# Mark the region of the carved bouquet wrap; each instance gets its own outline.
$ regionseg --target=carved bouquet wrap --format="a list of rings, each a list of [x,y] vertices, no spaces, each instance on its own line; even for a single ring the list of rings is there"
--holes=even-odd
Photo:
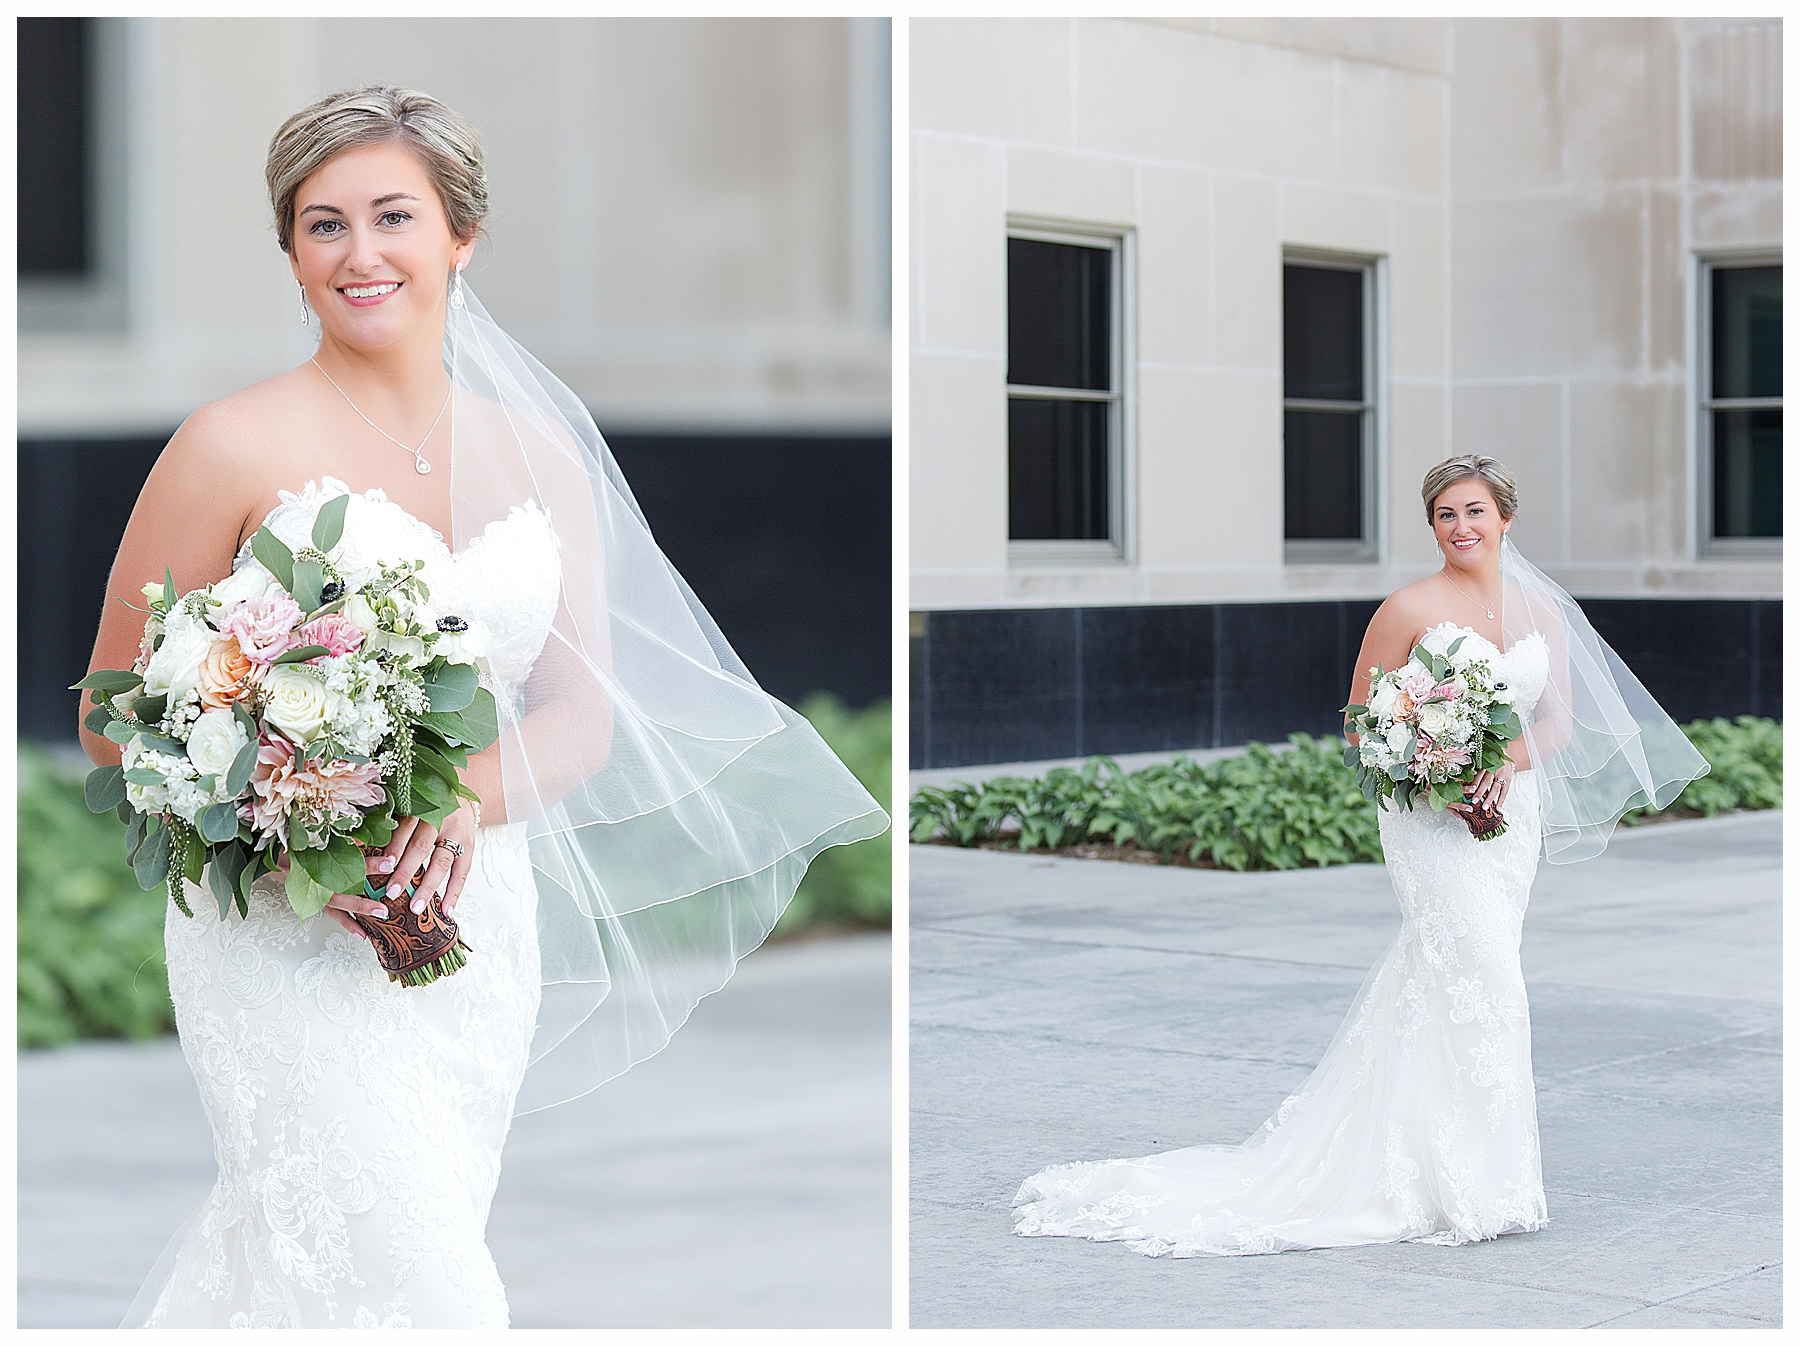
[[[433,611],[419,559],[346,570],[335,560],[349,496],[338,496],[319,509],[308,547],[293,551],[265,526],[257,530],[249,558],[221,582],[177,596],[171,576],[144,586],[148,621],[133,669],[95,671],[74,685],[91,693],[86,728],[121,745],[122,763],[94,769],[86,779],[86,802],[94,812],[118,810],[137,879],[146,890],[166,881],[173,901],[189,917],[182,881],[205,882],[225,920],[233,909],[247,916],[250,885],[287,861],[286,895],[297,916],[314,917],[336,893],[382,897],[366,880],[365,852],[387,845],[398,817],[415,815],[439,827],[471,792],[459,779],[469,754],[498,738],[497,709],[473,662],[485,652],[486,630],[457,616]],[[394,902],[387,921],[357,916],[391,980],[422,986],[464,966],[466,947],[435,899],[422,914]]]
[[[1523,732],[1510,687],[1495,678],[1489,658],[1480,654],[1460,654],[1467,637],[1459,636],[1439,655],[1419,643],[1404,666],[1384,673],[1378,665],[1370,670],[1370,703],[1347,705],[1348,731],[1357,734],[1361,742],[1346,746],[1345,762],[1356,769],[1360,787],[1367,798],[1389,797],[1403,810],[1419,799],[1436,811],[1461,801],[1480,770],[1498,771],[1506,762],[1506,745]],[[1464,818],[1477,841],[1504,835],[1505,820],[1498,810],[1478,806]]]

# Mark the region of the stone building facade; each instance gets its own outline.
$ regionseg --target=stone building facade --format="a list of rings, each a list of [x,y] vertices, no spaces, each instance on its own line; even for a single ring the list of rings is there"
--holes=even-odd
[[[1516,471],[1524,497],[1514,539],[1580,600],[1598,627],[1677,717],[1780,710],[1780,21],[1585,19],[931,20],[911,24],[911,499],[912,763],[918,767],[1217,745],[1334,729],[1363,627],[1380,597],[1438,564],[1416,487],[1426,467],[1453,452],[1489,453]]]

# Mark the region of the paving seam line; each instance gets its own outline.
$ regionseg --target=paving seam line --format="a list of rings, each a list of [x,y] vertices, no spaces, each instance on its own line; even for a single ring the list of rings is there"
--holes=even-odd
[[[1109,943],[1004,933],[952,929],[927,923],[914,923],[914,931],[924,930],[939,934],[996,941],[1011,941],[1071,948],[1117,950],[1171,955],[1177,957],[1226,959],[1307,968],[1323,968],[1367,972],[1367,966],[1360,964],[1344,964],[1210,951],[1173,949],[1161,946]]]

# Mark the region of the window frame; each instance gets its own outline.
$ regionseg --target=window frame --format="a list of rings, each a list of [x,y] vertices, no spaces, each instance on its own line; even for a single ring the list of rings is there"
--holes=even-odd
[[[1359,408],[1362,425],[1362,462],[1361,539],[1289,539],[1285,533],[1285,485],[1283,493],[1283,561],[1288,566],[1331,564],[1380,564],[1383,558],[1383,510],[1387,448],[1385,320],[1386,258],[1379,255],[1290,246],[1281,249],[1282,302],[1285,307],[1285,268],[1291,265],[1360,272],[1363,277],[1363,348],[1364,396],[1359,404],[1286,397],[1285,341],[1279,376],[1283,425],[1281,444],[1285,482],[1286,444],[1285,415],[1288,410]]]
[[[1104,249],[1112,255],[1110,391],[1103,393],[1088,389],[1059,389],[1046,386],[1005,384],[1008,405],[1015,397],[1108,402],[1108,537],[1104,539],[1011,539],[1009,518],[1006,530],[1008,567],[1069,567],[1130,565],[1132,558],[1137,506],[1128,487],[1135,478],[1136,351],[1135,342],[1135,232],[1128,228],[1008,215],[1004,237]]]
[[[17,318],[19,333],[122,333],[127,329],[130,309],[128,215],[129,176],[130,24],[143,20],[90,16],[93,42],[88,177],[90,223],[93,233],[93,266],[81,277],[17,276]]]
[[[1689,326],[1695,341],[1691,386],[1693,415],[1690,423],[1694,434],[1695,530],[1697,556],[1707,559],[1781,561],[1784,538],[1735,538],[1715,536],[1713,411],[1736,409],[1783,409],[1783,398],[1716,399],[1712,396],[1713,274],[1716,270],[1784,265],[1780,248],[1713,250],[1695,254],[1694,277],[1697,321]]]

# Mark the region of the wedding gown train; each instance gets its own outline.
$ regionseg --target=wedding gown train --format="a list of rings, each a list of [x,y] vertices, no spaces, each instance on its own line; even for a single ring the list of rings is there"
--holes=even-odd
[[[145,1288],[154,1305],[134,1321],[153,1327],[506,1327],[506,1294],[483,1237],[541,997],[534,883],[524,822],[479,828],[468,878],[455,913],[471,953],[464,969],[425,988],[390,983],[369,945],[325,918],[296,919],[274,874],[254,885],[248,919],[220,919],[210,894],[189,884],[190,920],[170,906],[165,928],[169,979],[181,1044],[211,1124],[218,1170],[216,1185],[174,1250],[167,1278]],[[343,533],[346,560],[356,566],[380,556],[424,556],[434,607],[486,623],[491,633],[484,683],[504,699],[521,688],[551,627],[560,587],[556,537],[536,507],[517,508],[453,554],[439,535],[376,490],[351,496]],[[321,502],[347,488],[332,479],[289,494],[265,522],[285,541],[302,546]]]
[[[1518,771],[1504,809],[1507,833],[1478,843],[1455,814],[1383,809],[1379,823],[1385,858],[1403,918],[1396,940],[1369,976],[1321,1063],[1257,1134],[1237,1147],[1199,1146],[1142,1157],[1057,1165],[1026,1180],[1015,1199],[1018,1234],[1118,1241],[1151,1256],[1236,1255],[1399,1241],[1457,1244],[1539,1229],[1547,1223],[1530,1055],[1529,1015],[1519,955],[1523,919],[1539,856],[1542,802],[1537,772]],[[1548,678],[1548,651],[1535,633],[1493,656],[1528,718]],[[1444,624],[1425,636],[1437,651],[1459,634],[1486,643],[1474,632]]]

